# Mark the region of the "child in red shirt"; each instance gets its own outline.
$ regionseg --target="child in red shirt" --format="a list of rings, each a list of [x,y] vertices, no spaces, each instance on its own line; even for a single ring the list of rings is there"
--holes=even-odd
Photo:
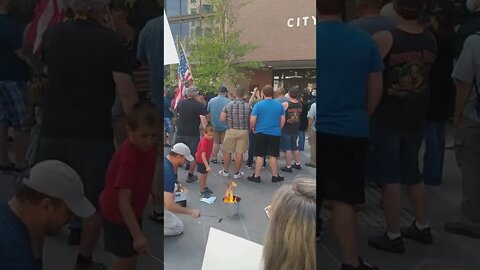
[[[135,269],[137,255],[149,253],[147,241],[142,231],[141,221],[144,210],[152,190],[157,154],[156,143],[159,130],[160,118],[152,104],[140,103],[134,106],[127,119],[127,139],[117,150],[111,160],[106,173],[105,186],[100,198],[101,211],[104,221],[104,232],[105,250],[115,255],[113,269]]]
[[[206,185],[207,178],[208,174],[211,170],[209,163],[210,158],[212,154],[213,149],[213,145],[214,129],[212,126],[207,126],[204,131],[204,135],[200,141],[198,145],[197,150],[195,157],[197,164],[197,170],[200,175],[199,179],[200,189],[200,195],[204,198],[209,198],[213,193]]]

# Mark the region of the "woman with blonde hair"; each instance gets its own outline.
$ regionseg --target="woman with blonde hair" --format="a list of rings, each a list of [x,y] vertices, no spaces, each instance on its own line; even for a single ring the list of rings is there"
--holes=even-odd
[[[270,225],[267,234],[263,257],[265,270],[289,270],[293,269],[312,270],[316,270],[316,242],[315,238],[316,226],[316,181],[312,178],[298,178],[290,184],[285,185],[279,188],[274,194],[271,206],[266,208],[267,214],[270,219]]]

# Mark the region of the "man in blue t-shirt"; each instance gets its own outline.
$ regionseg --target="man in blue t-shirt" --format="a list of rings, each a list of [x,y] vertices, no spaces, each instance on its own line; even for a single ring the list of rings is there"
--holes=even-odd
[[[24,180],[24,185],[8,203],[0,203],[0,251],[0,269],[42,270],[42,248],[37,245],[43,242],[43,237],[57,234],[65,224],[72,220],[74,215],[83,218],[91,217],[95,212],[95,208],[86,198],[84,194],[84,187],[79,175],[70,167],[64,163],[56,160],[48,160],[37,164],[31,169],[30,178]]]
[[[320,200],[332,200],[332,219],[335,230],[336,239],[340,246],[343,258],[342,270],[355,270],[359,269],[372,270],[377,268],[366,265],[358,256],[357,250],[355,212],[354,206],[365,203],[364,186],[364,165],[367,154],[369,130],[369,115],[373,113],[380,100],[382,93],[382,75],[383,65],[382,58],[374,41],[367,33],[341,21],[341,15],[345,8],[345,0],[317,0],[317,90],[317,115],[316,119],[318,175],[320,187]]]
[[[223,143],[227,126],[226,122],[220,121],[220,114],[222,113],[223,109],[227,104],[231,102],[231,100],[227,98],[228,91],[225,86],[220,86],[218,96],[213,98],[208,102],[207,106],[207,110],[211,116],[211,121],[214,128],[214,145],[212,155],[212,163],[218,163],[217,157],[221,146]]]
[[[138,40],[137,55],[138,60],[149,64],[150,72],[151,99],[159,112],[162,105],[162,95],[164,79],[163,50],[160,48],[163,48],[163,16],[160,16],[149,21],[144,27],[140,33]]]
[[[262,90],[264,96],[264,100],[259,102],[254,106],[250,119],[250,129],[255,133],[254,137],[255,141],[254,146],[254,155],[256,158],[256,163],[255,172],[252,176],[248,177],[248,180],[253,182],[260,183],[260,171],[263,165],[264,157],[268,156],[270,157],[269,162],[272,172],[272,182],[279,182],[284,180],[284,177],[278,174],[277,160],[279,155],[280,149],[281,130],[285,123],[285,110],[281,103],[273,99],[274,91],[273,87],[267,84]]]
[[[164,100],[163,104],[164,116],[164,146],[171,147],[173,143],[173,135],[174,131],[173,120],[174,115],[171,109],[171,104],[172,100],[171,93],[165,89],[164,90]]]
[[[182,143],[179,143],[174,145],[168,155],[164,159],[164,232],[164,236],[175,236],[183,233],[183,222],[173,213],[186,214],[190,215],[195,218],[200,217],[200,213],[198,210],[189,208],[183,208],[175,202],[175,188],[176,178],[175,173],[179,167],[184,165],[187,159],[190,163],[194,159],[190,152],[188,146]]]

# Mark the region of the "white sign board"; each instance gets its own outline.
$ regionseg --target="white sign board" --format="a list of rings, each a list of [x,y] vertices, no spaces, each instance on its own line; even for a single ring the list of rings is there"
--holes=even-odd
[[[165,16],[164,17],[164,65],[168,65],[180,63],[179,62],[178,56],[174,41],[168,21],[167,17],[165,12],[164,11]]]
[[[263,250],[263,246],[245,239],[211,227],[210,230],[202,267],[202,270],[263,270],[262,260]]]

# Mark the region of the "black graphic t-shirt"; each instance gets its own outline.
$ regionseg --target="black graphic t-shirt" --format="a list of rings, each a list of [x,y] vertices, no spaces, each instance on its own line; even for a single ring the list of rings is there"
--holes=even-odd
[[[391,30],[393,38],[393,45],[391,50],[385,59],[384,84],[384,94],[374,117],[382,127],[398,130],[419,130],[423,128],[426,120],[430,90],[429,80],[431,69],[436,57],[436,49],[435,38],[430,32],[426,31],[420,34],[413,34],[405,32],[399,29]]]
[[[290,101],[288,101],[288,107],[286,111],[286,120],[285,124],[283,128],[283,132],[286,133],[291,134],[295,134],[299,132],[301,121],[302,105],[300,102],[294,103]]]

